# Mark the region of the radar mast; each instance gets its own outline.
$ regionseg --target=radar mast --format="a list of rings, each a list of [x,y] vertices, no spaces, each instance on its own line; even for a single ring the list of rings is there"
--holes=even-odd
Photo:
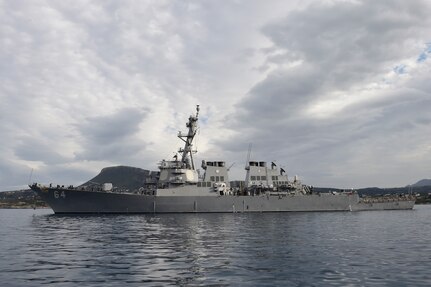
[[[199,105],[197,105],[196,108],[196,114],[195,116],[191,115],[188,121],[185,126],[189,128],[187,134],[183,134],[179,130],[178,137],[185,142],[184,148],[180,148],[178,152],[182,153],[181,161],[184,166],[189,169],[193,169],[194,171],[193,153],[194,153],[198,152],[196,150],[192,150],[192,143],[197,131],[197,124],[199,112]]]

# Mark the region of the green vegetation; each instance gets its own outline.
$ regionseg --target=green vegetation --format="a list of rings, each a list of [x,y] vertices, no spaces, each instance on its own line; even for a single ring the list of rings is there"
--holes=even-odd
[[[427,193],[429,194],[420,194],[420,196],[417,196],[417,198],[415,204],[431,204],[431,193]],[[431,190],[431,187],[429,187],[430,188]]]

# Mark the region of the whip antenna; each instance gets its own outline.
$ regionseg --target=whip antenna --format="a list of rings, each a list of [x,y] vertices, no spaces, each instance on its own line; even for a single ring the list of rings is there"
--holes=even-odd
[[[28,182],[29,186],[31,184],[31,180],[33,172],[33,168],[32,167],[29,177]]]
[[[249,143],[247,156],[246,160],[245,169],[247,170],[249,166],[249,163],[251,155],[252,143]]]

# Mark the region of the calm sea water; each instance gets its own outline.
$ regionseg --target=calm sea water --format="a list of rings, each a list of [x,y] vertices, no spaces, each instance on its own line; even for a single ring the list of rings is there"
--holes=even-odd
[[[411,211],[383,211],[363,212],[219,214],[116,215],[80,216],[55,216],[51,210],[0,210],[0,286],[38,286],[43,285],[64,286],[156,286],[182,285],[189,286],[344,286],[431,286],[431,206],[417,206]]]

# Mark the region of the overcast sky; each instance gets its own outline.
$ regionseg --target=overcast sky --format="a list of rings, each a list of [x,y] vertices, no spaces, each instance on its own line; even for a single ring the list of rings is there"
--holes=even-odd
[[[0,1],[0,190],[20,189],[30,182],[80,184],[97,175],[102,167],[126,165],[156,170],[158,161],[171,158],[182,142],[175,135],[180,130],[186,130],[185,123],[197,104],[201,106],[196,158],[200,167],[200,160],[224,160],[231,166],[231,179],[243,179],[248,146],[252,142],[252,160],[274,161],[292,176],[297,175],[308,185],[346,188],[403,186],[431,176],[431,2],[425,0],[375,1],[103,1]]]

